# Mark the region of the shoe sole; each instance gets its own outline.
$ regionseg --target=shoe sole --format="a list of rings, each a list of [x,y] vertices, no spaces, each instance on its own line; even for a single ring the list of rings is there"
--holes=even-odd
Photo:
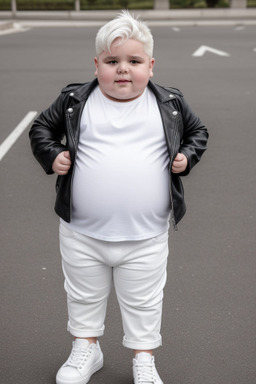
[[[61,378],[58,377],[58,373],[56,379],[56,384],[87,384],[91,378],[91,376],[101,369],[103,366],[103,356],[101,359],[92,366],[90,372],[88,372],[87,376],[79,379],[68,379],[68,380]]]

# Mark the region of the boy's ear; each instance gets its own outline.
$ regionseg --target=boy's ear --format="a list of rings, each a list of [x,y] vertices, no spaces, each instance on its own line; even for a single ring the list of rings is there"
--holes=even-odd
[[[153,68],[155,63],[155,59],[153,58],[151,58],[150,61],[149,65],[150,73],[150,77],[153,77]]]
[[[94,75],[97,76],[98,74],[98,60],[96,56],[94,59],[95,68],[96,68]]]

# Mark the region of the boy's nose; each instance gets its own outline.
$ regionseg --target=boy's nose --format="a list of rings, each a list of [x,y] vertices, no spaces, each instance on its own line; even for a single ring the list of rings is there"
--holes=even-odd
[[[127,73],[128,71],[127,65],[126,67],[124,64],[120,64],[118,67],[118,73]]]

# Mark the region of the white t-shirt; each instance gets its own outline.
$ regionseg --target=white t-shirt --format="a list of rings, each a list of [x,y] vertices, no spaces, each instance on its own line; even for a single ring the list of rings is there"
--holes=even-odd
[[[72,187],[72,217],[70,223],[62,222],[72,230],[94,238],[110,241],[141,240],[156,236],[168,230],[168,221],[170,209],[168,168],[169,158],[160,114],[155,97],[152,92],[147,88],[139,98],[129,102],[115,102],[105,97],[97,86],[86,103],[81,117],[80,136],[73,180]]]

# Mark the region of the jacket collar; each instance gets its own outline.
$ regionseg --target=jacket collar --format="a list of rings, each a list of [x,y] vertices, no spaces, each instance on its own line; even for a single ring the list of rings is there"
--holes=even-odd
[[[160,86],[156,84],[151,81],[149,81],[148,86],[152,91],[156,97],[159,102],[165,103],[170,101],[176,99],[178,95],[181,96],[181,92],[179,90],[172,88],[168,88]]]
[[[96,79],[93,80],[93,81],[81,84],[71,84],[62,90],[62,93],[69,93],[70,98],[71,97],[78,102],[84,101],[88,99],[89,96],[93,90],[98,84],[98,80]]]

